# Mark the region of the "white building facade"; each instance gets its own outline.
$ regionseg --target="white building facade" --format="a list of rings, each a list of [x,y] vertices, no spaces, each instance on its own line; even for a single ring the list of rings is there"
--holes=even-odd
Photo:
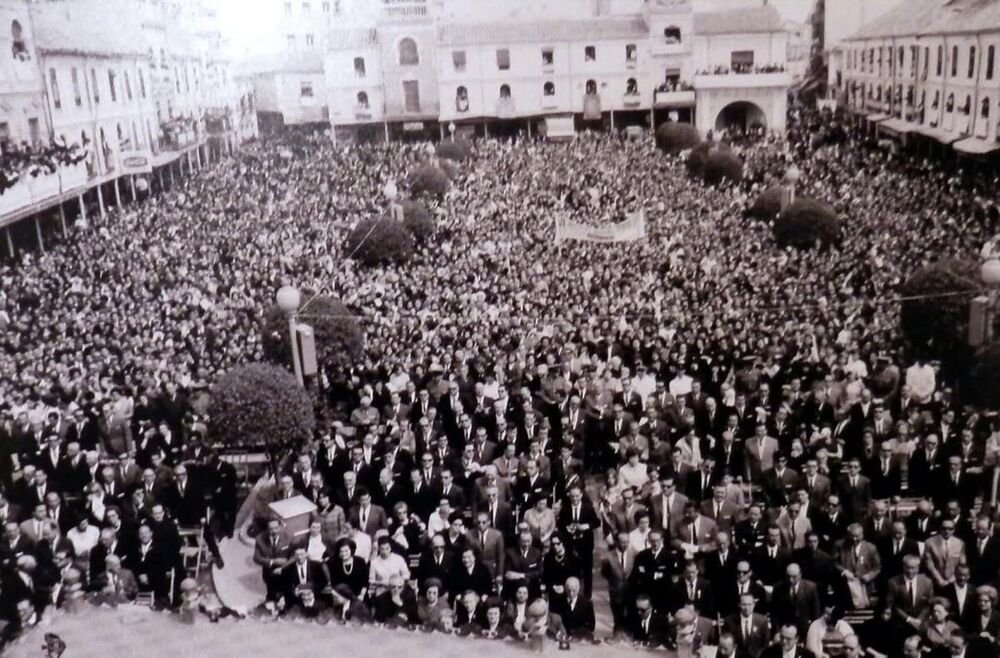
[[[609,127],[654,126],[670,118],[693,122],[704,132],[729,127],[760,126],[781,132],[785,128],[786,94],[791,79],[786,69],[788,35],[775,9],[758,0],[715,2],[708,0],[591,0],[579,3],[515,0],[506,3],[411,0],[384,0],[368,3],[368,11],[352,11],[346,0],[339,29],[331,31],[324,63],[330,121],[337,135],[420,132],[445,134],[452,128],[486,133],[513,128],[544,131],[552,120],[572,119],[578,127],[597,122]]]
[[[844,40],[845,76],[841,91],[849,110],[862,118],[879,134],[908,142],[923,138],[949,146],[966,155],[981,156],[1000,151],[998,140],[1000,91],[1000,5],[979,3],[972,0],[912,0],[864,27],[854,35]]]

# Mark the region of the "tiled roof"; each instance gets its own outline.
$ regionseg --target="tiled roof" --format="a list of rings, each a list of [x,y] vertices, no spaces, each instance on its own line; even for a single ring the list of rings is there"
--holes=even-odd
[[[693,14],[693,33],[698,35],[742,34],[759,33],[782,32],[784,28],[781,18],[777,10],[772,6],[758,6],[707,12],[698,12]]]
[[[438,25],[438,44],[443,45],[463,45],[550,42],[587,39],[641,38],[648,36],[649,30],[642,18],[638,17],[593,19],[562,21],[463,23],[458,22]]]
[[[881,17],[865,26],[854,35],[848,38],[854,40],[887,37],[902,37],[918,35],[973,33],[992,31],[1000,31],[1000,0],[907,0]]]
[[[99,3],[80,3],[71,1],[55,3],[31,3],[30,8],[32,17],[34,37],[39,51],[53,53],[75,53],[110,56],[116,55],[143,56],[147,54],[140,41],[141,29],[140,17],[128,4],[119,0],[109,0]]]
[[[373,29],[351,29],[349,30],[332,30],[329,34],[328,42],[330,50],[363,50],[376,48],[378,45],[378,37],[377,30]]]

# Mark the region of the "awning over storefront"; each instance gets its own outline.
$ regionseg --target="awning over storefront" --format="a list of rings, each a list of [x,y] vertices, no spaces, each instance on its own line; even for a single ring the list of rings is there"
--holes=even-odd
[[[919,126],[914,131],[920,134],[936,140],[945,145],[950,145],[958,140],[962,139],[962,135],[958,134],[939,128],[935,128],[928,126]]]
[[[898,118],[891,118],[879,123],[879,130],[900,135],[908,134],[918,127],[916,125]]]
[[[874,123],[878,123],[887,119],[890,118],[890,115],[879,113],[874,113],[867,116],[866,119],[870,122]]]
[[[546,135],[549,140],[565,140],[572,139],[575,135],[575,128],[574,119],[572,115],[566,116],[551,116],[545,118],[546,130]]]
[[[1000,143],[992,142],[982,139],[974,137],[970,137],[958,141],[953,144],[955,150],[963,153],[975,155],[982,155],[1000,151]]]

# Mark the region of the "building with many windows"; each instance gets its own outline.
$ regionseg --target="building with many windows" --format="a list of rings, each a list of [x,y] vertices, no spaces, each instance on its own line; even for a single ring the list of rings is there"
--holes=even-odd
[[[958,152],[970,155],[983,155],[998,151],[998,103],[1000,99],[1000,2],[983,3],[976,0],[908,0],[904,4],[869,24],[844,41],[845,73],[841,91],[849,110],[865,119],[879,134],[906,142],[924,138],[952,147]]]
[[[827,65],[828,89],[834,90],[842,86],[844,70],[844,40],[858,32],[861,28],[886,14],[906,0],[827,0],[824,4],[823,30],[824,40],[824,51],[823,55]]]
[[[338,136],[427,132],[444,134],[454,124],[456,130],[496,131],[539,130],[600,122],[606,126],[655,125],[671,116],[694,123],[704,131],[729,127],[761,126],[780,131],[785,127],[786,96],[790,78],[786,70],[788,35],[776,10],[761,0],[595,0],[579,3],[515,0],[506,3],[411,0],[384,0],[368,3],[368,11],[357,11],[345,0],[338,28],[331,32],[324,66],[330,104],[329,117]]]
[[[254,93],[248,77],[237,77],[230,62],[224,57],[217,17],[207,0],[0,0],[0,18],[5,26],[0,37],[0,153],[3,175],[0,179],[0,228],[4,228],[7,255],[15,254],[18,232],[9,228],[26,218],[35,218],[33,236],[41,247],[51,224],[44,219],[56,211],[64,226],[68,215],[86,218],[89,206],[103,213],[107,205],[137,198],[154,183],[164,185],[185,169],[189,170],[257,135]]]
[[[0,151],[12,144],[37,143],[48,133],[48,124],[43,95],[43,85],[40,71],[36,58],[34,36],[27,4],[22,1],[0,0]]]

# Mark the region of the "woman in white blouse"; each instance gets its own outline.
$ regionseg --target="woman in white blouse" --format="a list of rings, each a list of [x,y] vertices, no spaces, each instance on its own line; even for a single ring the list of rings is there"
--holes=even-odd
[[[372,595],[376,596],[387,590],[391,579],[398,577],[405,581],[410,579],[410,572],[406,560],[398,554],[392,552],[391,539],[387,536],[380,536],[377,541],[377,552],[372,558],[370,564],[370,585],[369,590]]]

